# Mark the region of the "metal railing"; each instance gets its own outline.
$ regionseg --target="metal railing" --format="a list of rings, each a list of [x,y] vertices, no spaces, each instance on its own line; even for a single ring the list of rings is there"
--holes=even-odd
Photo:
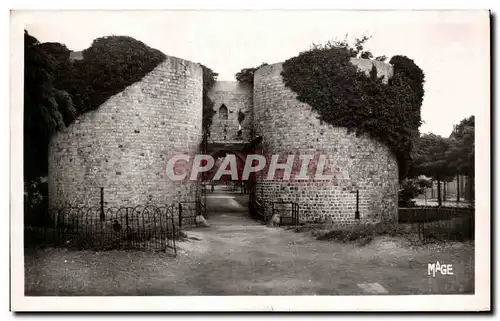
[[[276,214],[279,214],[279,225],[293,225],[298,226],[300,222],[299,217],[300,208],[298,203],[290,201],[275,201],[270,204],[271,211],[269,212],[264,204],[257,200],[254,193],[250,193],[249,211],[252,218],[268,223],[271,218]]]
[[[429,239],[441,239],[462,241],[467,240],[474,240],[475,218],[475,208],[445,207],[411,207],[409,208],[399,208],[398,213],[398,223],[401,224],[409,225],[413,232],[418,233],[420,239],[424,240]]]
[[[275,214],[279,214],[280,222],[279,220],[279,225],[292,225],[299,226],[299,206],[297,203],[290,201],[287,202],[283,201],[276,201],[272,203],[272,211],[271,216],[272,218]]]
[[[139,205],[134,207],[112,207],[108,208],[96,207],[72,207],[49,209],[48,218],[44,223],[36,226],[25,225],[24,234],[25,246],[60,246],[73,248],[102,250],[115,249],[148,249],[170,251],[176,254],[176,246],[175,241],[179,236],[179,230],[176,226],[175,217],[175,205],[158,206],[150,205]]]

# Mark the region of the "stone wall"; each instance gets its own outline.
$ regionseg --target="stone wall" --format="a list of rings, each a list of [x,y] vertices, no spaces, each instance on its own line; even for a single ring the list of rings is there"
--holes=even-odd
[[[341,225],[346,225],[355,222],[356,198],[355,190],[359,190],[359,208],[361,221],[378,221],[382,218],[394,218],[397,214],[398,178],[398,168],[396,159],[387,146],[366,136],[357,137],[353,134],[348,134],[346,128],[334,127],[319,120],[319,114],[308,105],[297,100],[296,94],[284,85],[281,74],[282,63],[262,67],[255,73],[254,84],[254,125],[255,135],[263,135],[262,154],[307,154],[314,155],[323,154],[327,156],[327,168],[336,176],[328,181],[266,180],[262,177],[258,177],[257,190],[257,198],[263,200],[267,207],[271,201],[294,201],[300,203],[300,221],[305,222],[329,222]],[[369,73],[371,66],[371,61],[357,60],[352,62]],[[378,68],[380,75],[392,75],[391,65],[384,64],[385,68]]]
[[[168,204],[179,201],[195,201],[195,184],[191,182],[173,182],[166,175],[166,164],[171,156],[181,153],[196,153],[201,139],[202,113],[202,69],[198,64],[168,56],[165,61],[139,81],[131,85],[120,93],[113,96],[96,110],[80,116],[73,124],[52,139],[49,149],[49,201],[51,207],[72,206],[100,206],[100,188],[104,187],[104,196],[105,206],[128,206],[140,204]]]
[[[252,88],[249,84],[240,83],[236,81],[217,81],[209,93],[209,96],[214,103],[214,109],[216,112],[214,116],[210,134],[213,141],[218,142],[236,141],[241,140],[246,141],[250,140],[252,125],[252,117],[253,95]],[[238,120],[238,113],[240,110],[245,113],[245,118],[242,124],[242,137],[237,137],[239,125]],[[224,104],[228,110],[228,116],[227,120],[221,118],[220,107]]]

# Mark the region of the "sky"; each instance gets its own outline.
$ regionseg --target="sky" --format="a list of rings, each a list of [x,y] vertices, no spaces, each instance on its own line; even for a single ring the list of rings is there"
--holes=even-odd
[[[312,43],[322,43],[334,39],[343,39],[347,33],[349,39],[366,35],[372,37],[365,47],[377,55],[407,55],[424,71],[426,79],[424,86],[425,94],[422,109],[422,118],[424,123],[420,129],[422,133],[430,132],[448,137],[454,126],[464,118],[474,115],[477,110],[489,106],[490,90],[490,34],[488,13],[479,11],[320,11],[253,10],[249,11],[120,11],[66,12],[62,11],[30,13],[26,29],[41,42],[59,42],[76,51],[87,49],[95,38],[112,35],[128,35],[170,55],[204,64],[219,74],[218,80],[235,80],[234,75],[243,68],[255,67],[264,62],[273,63],[284,61],[309,48]]]

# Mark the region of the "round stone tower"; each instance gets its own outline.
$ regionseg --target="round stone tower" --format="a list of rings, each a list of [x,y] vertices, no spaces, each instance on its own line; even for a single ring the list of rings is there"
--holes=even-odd
[[[254,81],[254,133],[263,137],[262,152],[267,155],[275,154],[296,155],[297,160],[299,155],[326,155],[325,173],[333,175],[331,179],[319,181],[312,175],[309,180],[284,180],[280,179],[268,180],[266,176],[257,177],[257,197],[263,200],[266,207],[274,201],[294,201],[300,205],[300,222],[329,222],[341,225],[347,225],[356,222],[355,214],[357,205],[359,209],[359,220],[365,222],[374,222],[384,219],[393,219],[397,214],[398,180],[398,165],[396,159],[387,146],[365,135],[359,136],[347,132],[346,128],[332,126],[319,120],[319,114],[309,105],[296,100],[297,94],[285,86],[281,75],[282,63],[262,67],[255,72]],[[375,63],[380,77],[384,76],[386,81],[393,74],[392,66],[383,62],[361,59],[354,59],[350,61],[368,74]],[[358,202],[356,195],[357,190],[359,194]]]
[[[195,182],[189,181],[176,182],[171,180],[166,176],[167,161],[175,154],[195,154],[201,141],[202,121],[202,69],[200,65],[174,57],[167,57],[164,61],[142,79],[110,98],[96,110],[82,115],[71,125],[52,139],[49,149],[49,202],[51,207],[78,206],[100,206],[101,187],[103,190],[105,206],[131,206],[148,204],[167,205],[179,201],[196,201]]]

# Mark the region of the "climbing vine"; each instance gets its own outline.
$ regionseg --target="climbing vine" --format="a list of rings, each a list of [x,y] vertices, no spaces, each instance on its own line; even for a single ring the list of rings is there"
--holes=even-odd
[[[61,88],[70,94],[77,108],[76,116],[95,109],[112,96],[122,91],[128,86],[140,80],[165,60],[166,56],[158,50],[149,47],[140,41],[127,36],[110,36],[95,39],[90,47],[83,51],[83,60],[70,60],[70,51],[65,45],[57,43],[46,43],[39,45],[43,51],[53,57],[56,64],[56,70],[54,82],[57,88]],[[209,91],[215,83],[218,74],[200,63],[203,71],[203,129],[208,131],[214,112],[213,103],[208,96]]]
[[[214,103],[213,102],[208,95],[209,92],[215,83],[217,78],[218,74],[209,68],[201,64],[200,64],[202,68],[203,72],[203,110],[202,123],[203,131],[209,133],[215,111],[213,107]]]
[[[424,73],[412,60],[404,56],[395,56],[389,61],[394,67],[394,75],[386,85],[381,77],[377,77],[377,71],[374,65],[369,77],[350,62],[350,58],[372,56],[363,50],[363,45],[366,40],[358,39],[354,47],[349,46],[346,41],[338,42],[330,42],[323,46],[314,45],[311,49],[301,53],[297,56],[287,60],[283,65],[282,75],[286,86],[293,90],[297,95],[297,99],[310,105],[319,113],[321,120],[333,125],[347,128],[349,132],[355,131],[357,135],[367,134],[389,146],[398,159],[401,180],[405,177],[412,147],[413,138],[418,135],[418,130],[421,124],[420,110],[424,93],[423,87]]]
[[[242,124],[246,116],[244,112],[240,110],[238,112],[238,123],[241,124]]]
[[[127,36],[110,36],[95,39],[90,47],[83,51],[83,59],[73,61],[69,60],[69,52],[65,52],[65,45],[55,44],[46,44],[45,48],[57,61],[57,71],[55,82],[59,88],[66,90],[72,96],[79,115],[96,109],[112,96],[122,91],[128,86],[140,80],[165,60],[165,55],[158,50],[149,47],[142,42]]]

